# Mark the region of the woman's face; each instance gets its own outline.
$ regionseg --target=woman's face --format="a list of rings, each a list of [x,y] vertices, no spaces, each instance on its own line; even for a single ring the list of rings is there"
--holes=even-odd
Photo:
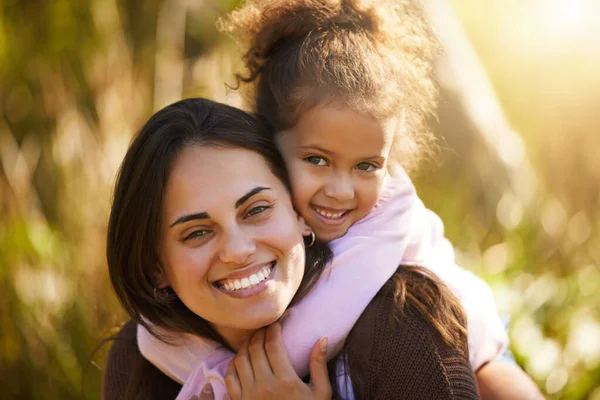
[[[274,176],[260,155],[249,150],[192,145],[181,151],[174,162],[165,190],[162,235],[159,248],[162,271],[161,287],[170,286],[189,309],[209,322],[233,345],[241,331],[253,331],[276,321],[288,306],[300,285],[303,276],[305,259],[303,236],[310,231],[293,209],[290,198],[282,183]]]
[[[329,241],[343,236],[350,226],[368,214],[375,205],[380,195],[395,130],[394,120],[379,121],[346,108],[329,105],[314,107],[302,115],[294,127],[277,135],[277,143],[286,162],[291,182],[294,206],[321,240]]]

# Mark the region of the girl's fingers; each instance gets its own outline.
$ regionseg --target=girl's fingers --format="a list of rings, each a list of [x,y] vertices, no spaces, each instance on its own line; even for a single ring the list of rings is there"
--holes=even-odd
[[[229,363],[227,370],[225,378],[225,382],[228,393],[232,400],[240,400],[242,396],[242,390],[241,383],[238,376],[235,365],[234,360]]]
[[[273,373],[265,351],[265,329],[259,329],[250,340],[249,349],[250,360],[254,375],[254,381],[272,377]]]
[[[254,383],[254,375],[249,356],[248,349],[248,342],[245,342],[240,348],[237,354],[232,362],[234,363],[238,378],[241,384],[242,390],[249,390]]]
[[[327,368],[327,337],[323,337],[315,343],[311,352],[309,362],[311,385],[313,392],[318,399],[331,399],[332,393],[331,385]]]
[[[265,348],[269,363],[273,372],[278,379],[289,379],[298,378],[296,373],[292,366],[282,340],[281,329],[280,323],[276,322],[271,325],[266,329],[265,336]]]

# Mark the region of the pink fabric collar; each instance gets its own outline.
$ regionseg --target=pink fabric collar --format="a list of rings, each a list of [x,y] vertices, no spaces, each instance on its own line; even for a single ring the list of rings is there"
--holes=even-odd
[[[353,225],[344,237],[330,243],[335,256],[316,285],[304,299],[288,310],[282,319],[283,336],[292,364],[300,376],[308,375],[308,356],[313,345],[321,336],[328,336],[330,358],[340,350],[347,335],[363,311],[386,281],[391,277],[400,264],[420,265],[429,268],[441,278],[460,299],[468,317],[470,360],[474,370],[500,353],[508,343],[501,320],[497,314],[492,294],[488,286],[473,274],[455,265],[453,248],[443,235],[443,225],[439,217],[423,206],[407,174],[399,167],[386,179],[379,201],[370,214]],[[206,383],[211,385],[216,399],[227,398],[224,380],[226,368],[234,354],[216,344],[192,335],[176,334],[176,344],[167,344],[150,335],[143,327],[138,326],[137,336],[139,348],[143,356],[172,379],[184,385],[177,399],[187,399],[198,395]]]

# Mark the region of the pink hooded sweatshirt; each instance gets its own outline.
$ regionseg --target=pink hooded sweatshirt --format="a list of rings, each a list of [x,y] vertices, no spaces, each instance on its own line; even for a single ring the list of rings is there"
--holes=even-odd
[[[506,348],[508,340],[503,324],[498,314],[490,288],[484,281],[455,264],[453,247],[444,236],[443,225],[439,217],[422,204],[409,177],[401,168],[396,168],[384,183],[382,193],[375,207],[367,216],[350,227],[346,234],[330,243],[334,256],[317,283],[303,299],[287,310],[281,320],[283,339],[292,364],[299,376],[307,376],[310,351],[317,340],[324,336],[328,337],[328,359],[340,351],[349,332],[369,303],[401,264],[422,266],[436,274],[459,299],[467,315],[468,325],[469,360],[474,371],[500,354]],[[198,395],[206,384],[211,385],[216,400],[228,398],[224,380],[227,367],[235,354],[216,343],[190,334],[164,332],[174,339],[172,344],[168,344],[151,335],[146,329],[138,324],[137,339],[141,354],[165,374],[184,386],[176,399],[188,399]]]

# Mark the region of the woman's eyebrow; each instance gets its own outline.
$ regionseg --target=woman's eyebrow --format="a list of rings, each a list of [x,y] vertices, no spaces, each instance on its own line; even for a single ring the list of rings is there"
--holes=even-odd
[[[253,196],[265,190],[272,190],[271,188],[262,186],[259,186],[252,189],[241,197],[235,202],[235,208],[238,208]]]
[[[199,213],[189,214],[180,217],[169,226],[169,228],[181,223],[187,222],[193,220],[205,219],[209,219],[210,215],[206,212],[201,212]],[[238,199],[235,203],[235,208],[238,208],[253,196],[265,190],[273,190],[268,187],[259,186],[254,188],[244,195]]]
[[[173,227],[174,225],[190,221],[190,220],[205,219],[209,219],[210,215],[206,212],[199,212],[201,213],[197,213],[185,215],[180,217],[169,226],[169,228]]]

